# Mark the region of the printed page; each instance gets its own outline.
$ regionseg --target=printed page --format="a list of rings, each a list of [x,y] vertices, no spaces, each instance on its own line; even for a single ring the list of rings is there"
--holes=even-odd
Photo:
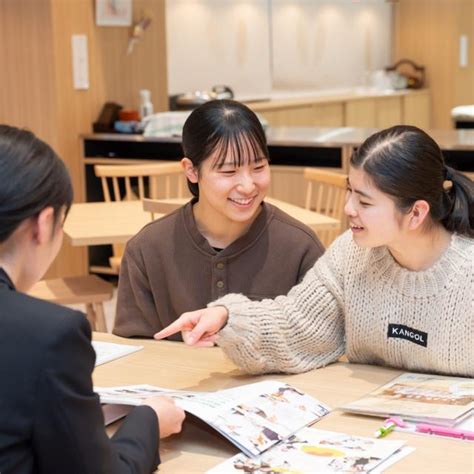
[[[208,421],[213,427],[233,441],[246,453],[252,455],[258,455],[274,445],[287,438],[298,430],[317,421],[329,412],[330,408],[319,401],[293,387],[278,381],[266,381],[231,390],[232,401],[216,410]],[[225,396],[227,390],[219,392],[220,396]]]
[[[430,421],[452,426],[460,419],[472,412],[474,408],[474,379],[449,377],[425,374],[405,373],[361,399],[344,406],[343,410],[354,412],[381,416],[398,415],[405,418],[417,421]]]
[[[101,365],[105,363],[109,362],[113,360],[143,349],[143,346],[135,345],[119,344],[106,342],[96,341],[92,341],[92,345],[96,353],[96,359],[95,366]]]
[[[138,385],[104,388],[95,386],[95,390],[99,395],[102,403],[115,403],[133,405],[140,405],[144,399],[153,396],[165,395],[173,398],[178,406],[206,422],[235,444],[244,452],[250,455],[257,455],[290,436],[300,429],[317,421],[329,412],[330,408],[314,398],[287,384],[276,381],[265,381],[225,390],[210,392],[175,391],[149,385]]]
[[[174,398],[179,398],[187,394],[191,395],[196,392],[177,391],[155,386],[144,384],[140,385],[133,385],[109,387],[94,387],[94,391],[99,395],[101,403],[120,404],[136,406],[140,405],[147,398],[158,396],[166,396]]]
[[[249,458],[243,454],[239,454],[210,470],[207,474],[219,474],[240,473],[244,472],[258,474],[277,472],[288,472],[301,474],[322,472],[326,473],[349,472],[367,473],[371,472],[395,454],[400,458],[400,450],[405,442],[401,441],[391,441],[352,436],[348,434],[305,428],[284,442],[272,448],[258,458]]]

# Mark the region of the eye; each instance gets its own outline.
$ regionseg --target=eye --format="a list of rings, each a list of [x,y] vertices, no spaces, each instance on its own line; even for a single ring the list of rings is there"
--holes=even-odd
[[[359,200],[360,205],[363,205],[361,206],[366,207],[371,206],[371,204],[366,202],[360,201]]]
[[[262,165],[258,165],[254,167],[254,171],[260,171],[264,169],[265,169],[265,164],[260,164]]]
[[[235,174],[235,170],[221,170],[220,173],[221,174],[228,176],[230,176],[234,174]]]

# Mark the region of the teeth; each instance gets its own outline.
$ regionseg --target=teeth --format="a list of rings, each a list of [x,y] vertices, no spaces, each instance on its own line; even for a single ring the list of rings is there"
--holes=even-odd
[[[252,198],[243,199],[231,198],[232,201],[237,203],[240,204],[245,205],[249,204],[252,200]]]

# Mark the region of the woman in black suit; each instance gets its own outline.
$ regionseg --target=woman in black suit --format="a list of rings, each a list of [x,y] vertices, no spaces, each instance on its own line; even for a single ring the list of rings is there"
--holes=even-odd
[[[0,124],[0,473],[5,474],[19,473],[76,474],[103,473],[151,473],[159,463],[158,446],[160,438],[180,431],[184,413],[168,398],[152,398],[131,412],[115,435],[109,440],[104,429],[104,421],[98,397],[93,391],[91,376],[94,367],[95,353],[90,343],[91,333],[90,326],[82,313],[29,297],[23,293],[41,278],[57,254],[62,243],[62,223],[72,201],[72,186],[65,166],[50,147],[29,132]]]

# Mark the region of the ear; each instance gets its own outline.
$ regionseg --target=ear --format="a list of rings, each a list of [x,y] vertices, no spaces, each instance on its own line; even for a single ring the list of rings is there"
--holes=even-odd
[[[413,206],[409,214],[409,221],[408,226],[410,230],[415,230],[419,228],[425,221],[430,211],[430,207],[427,201],[423,200],[417,200]]]
[[[190,159],[186,157],[185,157],[181,159],[181,165],[185,173],[186,178],[191,182],[193,183],[197,183],[198,181],[198,172],[196,167],[195,167]]]
[[[45,243],[51,240],[53,234],[54,228],[54,211],[53,207],[47,207],[41,211],[36,218],[33,223],[33,236],[36,243],[40,245]]]

